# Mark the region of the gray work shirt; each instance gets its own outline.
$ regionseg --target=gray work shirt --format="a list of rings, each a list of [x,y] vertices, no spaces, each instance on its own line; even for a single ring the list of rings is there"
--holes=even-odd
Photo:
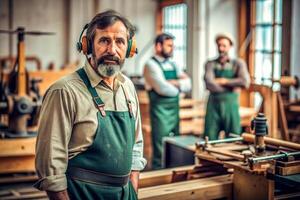
[[[238,87],[243,88],[248,88],[250,84],[250,77],[249,72],[248,72],[246,63],[241,59],[231,59],[223,65],[220,63],[218,59],[208,61],[205,65],[205,73],[204,78],[206,86],[207,89],[212,93],[219,93],[224,92],[229,90],[227,89],[233,90],[233,89]],[[215,74],[214,70],[216,69],[220,69],[222,68],[227,69],[231,69],[233,70],[235,75],[234,78],[230,79],[229,83],[225,86],[222,86],[215,81]]]

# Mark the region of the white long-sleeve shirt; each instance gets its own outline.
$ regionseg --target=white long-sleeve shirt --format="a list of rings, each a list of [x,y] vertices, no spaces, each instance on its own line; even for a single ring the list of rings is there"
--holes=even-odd
[[[179,83],[179,86],[180,90],[165,79],[164,74],[161,68],[158,64],[157,62],[152,59],[150,59],[146,64],[144,70],[145,85],[145,89],[149,91],[153,89],[155,91],[159,94],[165,96],[173,97],[179,94],[179,92],[189,92],[191,89],[191,81],[189,77],[184,78],[182,79],[178,79]],[[160,62],[163,69],[167,71],[169,70],[173,70],[173,64],[169,59],[167,60],[157,55],[153,56]],[[174,65],[176,68],[177,76],[180,77],[184,74],[186,74],[176,65]]]

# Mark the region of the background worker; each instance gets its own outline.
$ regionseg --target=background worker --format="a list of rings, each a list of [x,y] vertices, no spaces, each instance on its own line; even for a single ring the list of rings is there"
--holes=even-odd
[[[137,199],[139,171],[143,169],[146,163],[143,157],[143,142],[138,99],[132,82],[120,72],[126,57],[131,57],[136,50],[133,44],[134,28],[129,21],[118,13],[110,10],[96,15],[82,32],[86,29],[86,34],[78,44],[78,49],[82,51],[87,57],[85,66],[58,81],[48,89],[43,101],[36,149],[36,169],[40,179],[35,185],[38,189],[46,190],[50,199]]]
[[[157,36],[155,40],[155,54],[146,64],[144,69],[145,85],[147,91],[148,91],[150,103],[150,109],[151,131],[153,152],[152,167],[154,169],[158,169],[162,167],[162,147],[163,149],[162,139],[166,136],[179,135],[179,96],[180,92],[189,92],[191,89],[191,81],[187,74],[180,69],[171,59],[174,49],[174,36],[165,33],[162,33]]]
[[[204,136],[208,136],[210,140],[214,140],[218,139],[220,130],[224,130],[227,137],[228,137],[229,133],[240,134],[241,130],[239,110],[239,95],[240,89],[249,87],[250,83],[250,78],[246,64],[242,59],[233,59],[229,57],[229,52],[233,45],[233,40],[228,34],[219,34],[216,38],[216,43],[219,55],[217,59],[208,61],[205,65],[205,73],[204,78],[206,87],[210,92],[206,108],[205,125]]]

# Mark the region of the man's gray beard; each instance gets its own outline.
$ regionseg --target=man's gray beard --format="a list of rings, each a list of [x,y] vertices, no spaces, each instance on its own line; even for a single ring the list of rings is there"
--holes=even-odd
[[[97,72],[102,76],[105,77],[110,77],[114,76],[121,71],[121,66],[119,65],[111,65],[103,64],[99,64],[97,68]]]

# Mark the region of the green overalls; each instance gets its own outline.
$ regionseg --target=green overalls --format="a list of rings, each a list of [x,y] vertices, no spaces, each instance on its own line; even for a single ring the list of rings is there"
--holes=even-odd
[[[219,93],[211,93],[209,96],[206,110],[205,123],[205,127],[204,136],[208,136],[210,140],[214,140],[218,139],[219,133],[223,129],[225,132],[227,138],[230,133],[240,134],[241,132],[238,97],[238,93],[230,91]],[[230,79],[235,77],[234,71],[231,69],[220,69],[214,68],[215,78],[226,78]]]
[[[69,160],[67,172],[68,191],[70,199],[87,200],[103,199],[104,200],[133,200],[138,198],[131,183],[129,180],[129,176],[131,171],[133,146],[135,142],[135,120],[132,113],[131,107],[131,103],[125,90],[121,84],[126,99],[129,111],[121,112],[104,110],[104,103],[98,95],[95,89],[91,85],[86,73],[82,67],[77,72],[91,94],[96,107],[99,111],[97,112],[98,126],[93,143],[88,149]]]
[[[150,109],[151,127],[152,145],[153,149],[152,168],[154,169],[158,169],[162,168],[162,159],[163,141],[163,137],[168,136],[175,135],[179,135],[179,95],[172,97],[163,96],[159,94],[152,89],[152,90],[148,92],[150,101]],[[173,70],[164,70],[160,62],[154,57],[152,58],[160,67],[163,72],[164,76],[166,80],[178,79],[176,68],[172,62]]]

